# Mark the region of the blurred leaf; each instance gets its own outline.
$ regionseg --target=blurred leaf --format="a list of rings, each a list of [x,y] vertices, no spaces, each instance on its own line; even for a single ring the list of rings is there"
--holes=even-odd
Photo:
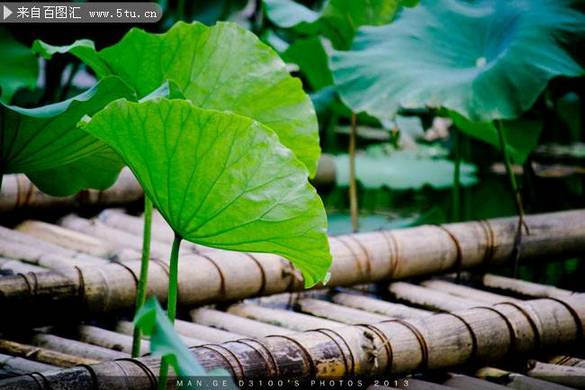
[[[223,111],[231,111],[254,119],[268,126],[277,133],[282,143],[293,151],[298,158],[306,165],[311,175],[315,173],[320,151],[317,119],[309,97],[304,93],[300,81],[289,74],[284,63],[273,50],[260,41],[255,35],[232,23],[219,23],[211,28],[199,23],[189,24],[178,22],[165,34],[153,34],[134,28],[118,43],[98,52],[86,45],[79,44],[69,49],[70,53],[79,57],[101,77],[109,75],[118,75],[138,92],[139,97],[145,96],[166,80],[173,80],[184,93],[185,97],[193,102],[196,106]],[[48,46],[37,42],[38,47]]]
[[[287,62],[291,62],[297,64],[300,68],[301,72],[306,78],[309,84],[313,90],[319,90],[325,87],[332,85],[333,81],[331,73],[328,67],[328,56],[320,39],[316,37],[300,39],[294,41],[283,54],[283,59]]]
[[[275,253],[288,259],[303,272],[306,286],[312,286],[324,278],[331,263],[326,230],[326,215],[321,201],[315,190],[308,182],[306,170],[289,149],[282,146],[274,132],[256,121],[236,114],[198,108],[186,101],[159,99],[138,104],[125,101],[116,101],[94,116],[84,129],[105,142],[117,151],[136,176],[145,192],[175,232],[188,241],[211,247],[232,250]]]
[[[85,115],[90,115],[100,110],[113,100],[124,97],[132,99],[133,93],[126,84],[116,77],[109,77],[104,79],[93,88],[69,100],[59,103],[32,109],[28,109],[0,104],[0,140],[0,165],[5,173],[23,173],[30,174],[33,181],[42,175],[42,171],[52,174],[57,168],[74,163],[78,160],[89,156],[93,153],[104,149],[104,144],[92,136],[77,128],[78,121]],[[50,193],[62,195],[76,192],[80,189],[76,185],[80,180],[92,188],[102,188],[105,182],[115,180],[117,173],[108,168],[94,176],[89,174],[89,165],[86,170],[77,164],[70,166],[65,170],[82,170],[86,174],[85,178],[71,178],[71,182],[55,182],[49,186],[50,177],[44,178],[39,184]],[[65,172],[61,177],[68,179]]]
[[[0,67],[0,102],[6,103],[10,103],[14,94],[21,88],[33,89],[36,85],[39,71],[38,66],[38,61],[29,48],[16,41],[6,30],[0,27],[0,58],[2,58],[2,64]]]
[[[578,141],[582,138],[583,118],[581,99],[575,92],[570,92],[558,99],[556,107],[558,115],[567,126],[571,135],[572,142]]]
[[[404,150],[396,150],[387,155],[373,154],[357,154],[356,159],[356,172],[357,180],[367,189],[386,187],[399,190],[413,189],[418,190],[425,186],[429,186],[438,189],[451,188],[453,180],[454,165],[450,160],[439,158],[431,158],[424,156],[417,156],[415,152]],[[336,167],[338,186],[349,186],[349,160],[347,155],[334,156]],[[467,163],[461,163],[461,186],[470,186],[477,183],[476,170],[475,166]]]
[[[405,9],[394,23],[379,27],[363,27],[357,35],[350,52],[334,52],[331,59],[331,67],[338,90],[343,100],[357,112],[365,111],[381,119],[391,118],[402,108],[445,107],[475,121],[489,121],[495,119],[513,119],[530,108],[552,78],[559,76],[575,77],[583,74],[583,69],[558,42],[569,42],[576,37],[581,41],[585,30],[585,15],[571,6],[575,3],[570,0],[521,0],[511,1],[489,0],[468,1],[460,0],[440,1],[422,0],[420,5],[411,9]]]
[[[541,121],[521,118],[516,120],[506,121],[501,122],[505,135],[507,143],[507,148],[514,163],[522,165],[528,156],[536,147],[544,125]],[[490,144],[500,150],[500,145],[498,131],[493,122],[473,122],[468,120],[457,113],[451,112],[450,114],[454,124],[462,131],[467,134],[486,143]]]
[[[369,25],[382,25],[391,22],[401,5],[411,5],[413,1],[404,2],[400,0],[328,0],[321,12],[315,12],[292,0],[263,0],[268,18],[277,26],[283,28],[291,28],[303,33],[311,35],[321,34],[330,40],[335,48],[341,50],[349,49],[356,31],[360,26]]]

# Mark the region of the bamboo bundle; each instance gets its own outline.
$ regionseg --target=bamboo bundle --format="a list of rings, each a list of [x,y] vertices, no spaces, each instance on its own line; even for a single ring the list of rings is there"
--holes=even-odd
[[[410,320],[389,320],[376,324],[348,326],[334,329],[322,329],[286,335],[274,335],[258,340],[245,339],[221,344],[192,348],[193,353],[206,369],[225,368],[238,379],[273,378],[336,378],[355,375],[400,374],[427,369],[432,370],[460,365],[470,362],[494,362],[512,354],[525,354],[539,350],[567,347],[579,340],[585,330],[585,295],[575,295],[564,299],[542,299],[517,303],[511,302],[473,308],[455,313],[442,313]],[[25,376],[0,383],[0,389],[46,389],[56,387],[74,389],[115,387],[117,382],[129,389],[150,389],[156,387],[156,377],[160,360],[152,357],[127,359],[68,369],[57,373],[44,374],[36,379]]]
[[[33,345],[51,350],[98,361],[110,360],[128,357],[129,354],[94,345],[90,345],[79,341],[58,336],[51,334],[42,334],[40,333],[33,336],[30,341]]]
[[[477,267],[505,262],[512,252],[517,218],[503,218],[489,221],[450,224],[442,226],[426,226],[390,231],[382,231],[329,238],[334,259],[328,286],[347,286],[369,282],[375,282]],[[123,263],[107,263],[98,267],[79,266],[75,269],[4,277],[0,279],[0,304],[8,308],[26,304],[30,311],[43,307],[59,313],[77,308],[80,313],[95,314],[132,308],[140,266],[140,261],[128,261]],[[266,254],[251,254],[222,251],[211,251],[204,254],[183,255],[179,263],[179,306],[194,306],[213,302],[234,300],[303,289],[302,276],[288,262],[277,256]],[[565,212],[527,216],[526,221],[532,233],[523,238],[522,261],[543,258],[565,257],[585,252],[585,211],[578,210]],[[149,270],[149,294],[165,302],[168,284],[167,266],[164,261],[154,261]]]
[[[125,204],[139,200],[143,197],[143,191],[129,169],[123,169],[115,184],[110,188],[104,191],[90,190],[85,190],[75,195],[66,197],[53,197],[42,192],[32,184],[25,175],[4,175],[0,195],[0,212],[6,212],[24,208],[49,208],[53,209],[60,208],[74,208],[82,206],[112,206]]]

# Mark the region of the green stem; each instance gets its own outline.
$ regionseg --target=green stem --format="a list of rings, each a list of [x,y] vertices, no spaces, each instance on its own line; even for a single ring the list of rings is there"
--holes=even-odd
[[[454,146],[455,160],[453,180],[452,195],[452,222],[459,222],[461,219],[460,202],[461,196],[460,175],[462,155],[461,150],[461,133],[456,129],[453,134],[454,136]]]
[[[497,120],[495,124],[498,132],[500,148],[504,159],[506,170],[513,193],[519,218],[514,244],[511,256],[514,262],[514,275],[516,275],[519,262],[521,241],[522,241],[522,227],[525,227],[528,234],[530,233],[524,219],[524,209],[521,195],[518,186],[507,147],[507,143],[501,121]]]
[[[140,274],[137,289],[135,308],[136,312],[144,305],[146,299],[148,276],[148,270],[150,259],[150,253],[151,233],[152,223],[153,203],[145,193],[144,200],[144,215],[143,238],[141,265]],[[132,357],[138,357],[140,353],[141,341],[142,334],[140,328],[135,327],[133,332]]]
[[[359,215],[356,175],[356,149],[357,127],[356,113],[352,113],[351,124],[351,129],[349,143],[349,187],[350,209],[352,224],[352,229],[355,234],[359,229],[358,213]]]
[[[175,237],[173,243],[170,257],[169,272],[169,283],[167,307],[168,317],[172,324],[174,324],[176,316],[177,306],[178,279],[178,270],[179,250],[182,239],[179,235],[175,233]],[[162,358],[160,369],[160,374],[158,386],[159,390],[165,389],[167,381],[169,364],[168,359]]]

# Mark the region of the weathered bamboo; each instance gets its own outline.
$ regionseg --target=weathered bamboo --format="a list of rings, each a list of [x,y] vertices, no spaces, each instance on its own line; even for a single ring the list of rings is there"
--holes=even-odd
[[[78,231],[68,229],[55,225],[40,221],[28,220],[19,225],[16,230],[37,238],[75,251],[84,253],[98,257],[107,258],[112,257],[115,253],[112,247],[105,241],[89,235],[83,234]]]
[[[21,261],[17,260],[4,258],[0,257],[0,271],[9,271],[15,274],[21,273],[34,272],[48,272],[49,269],[25,263]]]
[[[236,379],[275,378],[335,378],[358,375],[397,375],[425,369],[433,370],[462,365],[469,362],[482,363],[496,362],[507,356],[569,347],[581,338],[585,329],[585,295],[574,295],[563,300],[543,299],[518,303],[502,303],[487,307],[478,307],[455,313],[443,313],[412,320],[391,320],[376,324],[348,326],[332,330],[317,330],[286,335],[276,335],[257,340],[248,339],[194,348],[192,352],[200,363],[207,369],[222,367],[234,375]],[[152,389],[157,385],[155,380],[160,360],[152,357],[126,359],[70,369],[53,374],[43,374],[40,380],[26,376],[1,382],[0,389],[47,389],[52,387],[75,389],[115,387],[116,383],[125,385],[127,389]]]
[[[0,339],[0,351],[15,356],[31,359],[35,361],[61,367],[70,367],[83,364],[93,364],[98,363],[102,359],[93,359],[65,353],[49,349],[24,344],[9,340]]]
[[[68,215],[61,220],[61,225],[68,229],[82,232],[87,235],[97,237],[109,243],[117,249],[131,249],[135,251],[141,251],[142,245],[142,238],[134,235],[125,231],[108,226],[96,219],[87,219],[79,217],[75,215]],[[161,259],[167,258],[171,250],[171,245],[166,243],[160,242],[155,240],[151,240],[150,249],[151,257]],[[185,254],[190,253],[183,249],[180,253]]]
[[[0,354],[0,379],[27,374],[33,372],[55,371],[58,367],[49,364],[36,362],[31,360],[8,355]]]
[[[42,192],[31,183],[25,175],[4,175],[0,195],[0,212],[7,212],[25,208],[27,209],[46,208],[56,209],[61,208],[74,208],[92,205],[104,207],[126,204],[142,199],[143,191],[129,169],[124,169],[115,184],[110,188],[104,191],[89,190],[83,191],[73,196],[63,197],[56,197],[50,196]]]
[[[506,386],[506,388],[510,388],[526,390],[570,390],[572,388],[542,380],[529,377],[524,375],[490,367],[483,367],[475,373],[479,378],[486,379],[500,383]]]
[[[424,226],[406,229],[358,234],[329,238],[334,259],[328,286],[346,286],[443,272],[461,268],[483,267],[504,262],[508,259],[514,245],[514,235],[517,222],[514,217],[488,221],[452,224],[441,226]],[[49,308],[54,312],[71,312],[71,306],[77,307],[80,313],[96,314],[118,310],[130,310],[133,306],[140,261],[129,261],[122,264],[109,263],[99,267],[79,267],[75,270],[46,273],[42,276],[19,275],[0,278],[0,304],[4,307],[26,304],[33,313],[36,308]],[[179,306],[192,306],[221,301],[228,301],[303,289],[302,276],[288,262],[277,256],[266,254],[250,254],[222,251],[213,251],[203,254],[182,255],[179,265]],[[542,258],[562,258],[585,252],[585,211],[571,211],[530,216],[526,219],[532,233],[523,238],[522,259],[526,261]],[[163,260],[149,266],[149,293],[164,302],[167,294],[168,280],[167,267]],[[45,298],[49,289],[53,295],[49,303]]]
[[[532,297],[535,298],[540,297],[563,298],[574,294],[574,292],[567,290],[556,288],[558,287],[544,285],[526,281],[491,274],[487,274],[482,277],[482,282],[485,287],[491,288],[528,297]]]
[[[440,280],[428,280],[421,283],[422,286],[459,297],[472,300],[476,302],[483,302],[489,304],[495,304],[501,302],[518,302],[522,301],[511,297],[493,293],[462,285]]]
[[[190,313],[192,320],[200,324],[218,328],[230,332],[237,332],[245,336],[258,338],[276,334],[280,335],[293,333],[288,329],[249,319],[235,315],[212,309],[204,308],[192,310]]]
[[[138,237],[142,237],[143,233],[144,223],[143,218],[129,215],[121,210],[115,209],[108,209],[101,212],[98,218],[99,221],[108,226],[115,229],[124,231]],[[166,221],[162,218],[158,212],[153,211],[153,217],[151,229],[151,239],[171,246],[174,239],[174,233]],[[197,253],[202,250],[207,250],[209,249],[187,241],[184,241],[181,246],[185,252]]]
[[[244,336],[231,332],[229,332],[214,328],[182,320],[175,320],[175,329],[179,334],[192,340],[195,339],[205,341],[200,344],[213,343],[224,343],[222,342],[237,340],[245,337]],[[128,321],[119,321],[116,326],[116,330],[121,333],[129,335],[133,335],[133,323]]]
[[[131,354],[132,348],[132,337],[105,329],[93,326],[82,325],[77,328],[79,339],[81,341],[90,344],[102,347],[116,351],[123,352],[127,354]],[[144,355],[148,353],[151,345],[145,340],[141,345],[140,355]]]
[[[400,304],[385,301],[378,299],[356,294],[344,293],[337,293],[332,298],[334,302],[352,308],[401,319],[422,317],[434,314],[432,313],[434,312],[415,308]]]
[[[549,363],[554,364],[568,366],[573,366],[583,368],[585,368],[585,360],[577,358],[570,356],[563,355],[559,355],[557,356],[553,356],[553,357],[549,359]]]
[[[320,318],[287,310],[269,308],[247,303],[249,304],[237,304],[229,307],[228,312],[239,316],[296,331],[302,331],[321,328],[336,328],[344,325],[341,323]]]
[[[352,324],[373,323],[380,322],[391,319],[390,317],[384,315],[371,313],[364,311],[316,299],[301,299],[297,303],[301,311],[320,317],[346,324]]]
[[[75,340],[65,338],[49,334],[36,334],[31,339],[31,344],[40,347],[76,356],[99,361],[110,360],[128,357],[127,353],[120,352],[97,346],[88,344]]]
[[[178,325],[176,320],[175,324],[175,328],[180,337],[185,344],[190,347],[203,345],[213,342],[207,338],[199,337],[195,334],[186,334],[183,332],[184,326]],[[128,321],[119,321],[116,328],[116,331],[125,335],[133,335],[133,331],[134,327],[132,323]],[[185,323],[187,321],[179,321]],[[237,339],[240,337],[236,337],[233,339]]]
[[[476,306],[480,306],[485,303],[480,301],[458,297],[450,294],[441,292],[409,283],[401,282],[396,282],[389,285],[388,290],[398,299],[428,309],[443,311],[455,311],[462,310]]]
[[[529,368],[526,373],[528,376],[541,379],[550,382],[552,382],[579,389],[585,389],[585,368],[570,366],[557,365],[539,362],[537,361],[529,361]]]

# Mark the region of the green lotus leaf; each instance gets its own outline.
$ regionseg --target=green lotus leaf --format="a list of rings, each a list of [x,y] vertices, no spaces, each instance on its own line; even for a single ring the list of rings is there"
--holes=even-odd
[[[454,0],[423,0],[419,6],[405,10],[395,22],[386,26],[362,28],[357,35],[351,51],[334,53],[330,60],[335,82],[344,101],[356,112],[365,111],[376,117],[384,119],[391,117],[401,108],[445,107],[475,121],[488,121],[496,119],[513,119],[531,107],[551,79],[558,76],[575,77],[583,74],[583,69],[564,47],[572,40],[577,39],[582,42],[585,29],[585,14],[571,7],[575,2],[571,0],[478,0],[474,1]]]
[[[0,104],[0,170],[4,173],[30,173],[57,168],[74,162],[104,148],[104,144],[92,136],[77,128],[77,124],[84,115],[90,115],[100,110],[113,100],[121,98],[131,98],[133,94],[132,90],[120,79],[116,77],[108,77],[99,82],[96,86],[81,94],[66,101],[37,108],[28,109]]]
[[[100,190],[106,190],[114,184],[124,164],[117,154],[111,149],[103,145],[101,149],[70,163],[57,167],[40,171],[29,172],[27,175],[32,182],[43,192],[56,196],[66,196],[77,193],[82,190],[89,188]]]
[[[295,40],[282,55],[283,59],[288,62],[297,64],[313,90],[319,90],[333,84],[333,79],[328,66],[328,55],[321,41],[318,37],[311,37],[311,38]]]
[[[21,44],[12,38],[9,33],[0,27],[0,58],[2,58],[2,64],[0,67],[0,89],[1,87],[0,101],[6,103],[10,103],[17,90],[21,88],[27,88],[32,89],[36,86],[38,75],[38,61],[29,48]]]
[[[391,21],[401,6],[406,5],[411,6],[417,2],[398,0],[328,0],[320,12],[316,12],[292,0],[263,0],[268,18],[277,26],[283,28],[291,28],[303,33],[312,35],[321,34],[328,38],[336,49],[345,50],[350,47],[356,31],[360,26],[369,25],[382,25]]]
[[[543,128],[543,121],[521,118],[515,120],[501,121],[502,129],[505,135],[507,150],[513,162],[520,165],[524,163],[529,155],[536,147]],[[473,137],[500,149],[500,143],[498,131],[494,122],[473,122],[456,113],[453,112],[449,113],[456,127],[463,132]]]
[[[119,43],[98,52],[85,45],[74,45],[69,51],[95,70],[99,77],[110,75],[120,76],[138,92],[139,97],[145,96],[166,80],[174,80],[186,97],[199,107],[234,112],[255,119],[276,132],[284,145],[290,148],[306,166],[312,176],[315,172],[320,152],[316,114],[309,98],[304,92],[300,81],[289,74],[284,63],[272,49],[260,41],[254,34],[232,23],[219,23],[211,28],[199,23],[189,24],[179,22],[164,34],[152,34],[133,28]],[[67,49],[43,50],[44,55]],[[44,46],[39,42],[37,47]]]
[[[188,101],[161,99],[140,103],[133,103],[123,100],[115,102],[97,114],[83,128],[113,148],[133,171],[147,194],[175,232],[188,241],[211,247],[231,250],[275,253],[288,259],[303,272],[306,286],[311,286],[324,278],[331,262],[326,233],[326,215],[321,201],[315,190],[308,182],[305,167],[290,150],[282,145],[273,131],[256,121],[237,114],[198,108]]]

